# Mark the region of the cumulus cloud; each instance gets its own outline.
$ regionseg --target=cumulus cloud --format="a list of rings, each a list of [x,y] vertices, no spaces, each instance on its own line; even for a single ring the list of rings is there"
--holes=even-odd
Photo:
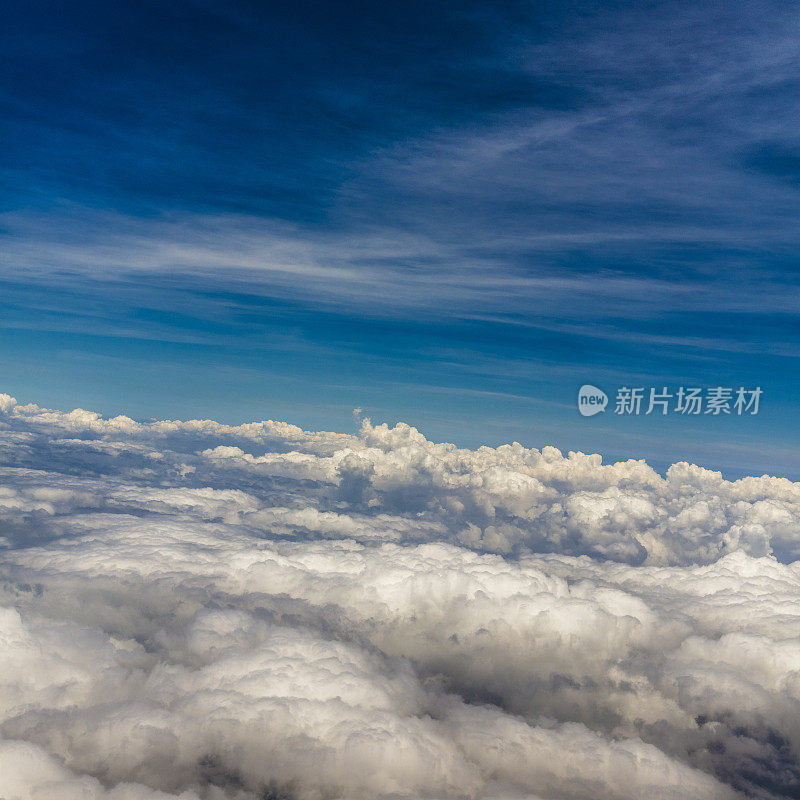
[[[583,799],[793,797],[800,785],[800,560],[800,484],[768,476],[731,481],[695,465],[675,464],[663,477],[641,461],[604,465],[599,456],[510,446],[472,451],[430,442],[411,427],[363,424],[356,435],[314,432],[272,421],[233,426],[210,421],[140,423],[79,410],[61,413],[0,396],[0,647],[0,798],[320,800],[324,798]]]

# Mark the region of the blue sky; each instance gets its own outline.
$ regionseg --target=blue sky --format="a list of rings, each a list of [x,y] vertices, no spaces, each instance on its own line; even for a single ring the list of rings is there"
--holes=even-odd
[[[800,346],[798,272],[800,16],[790,3],[244,3],[197,2],[27,3],[9,7],[0,35],[1,173],[0,388],[24,400],[64,408],[80,406],[142,418],[203,416],[232,421],[275,417],[307,427],[351,430],[354,406],[378,421],[409,421],[430,437],[472,446],[510,441],[602,452],[606,458],[644,457],[659,468],[683,458],[735,475],[768,472],[800,478],[796,413]],[[588,381],[613,394],[619,386],[760,386],[765,390],[758,417],[581,418],[574,407],[577,388]]]

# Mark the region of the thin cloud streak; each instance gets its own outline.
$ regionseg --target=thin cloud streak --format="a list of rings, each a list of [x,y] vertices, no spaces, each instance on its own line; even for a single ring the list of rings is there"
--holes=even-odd
[[[608,271],[568,275],[545,266],[525,273],[519,265],[450,246],[443,247],[417,236],[398,237],[391,230],[383,237],[374,232],[363,237],[340,234],[320,235],[251,218],[187,217],[150,221],[101,214],[85,226],[65,223],[58,238],[42,238],[53,233],[54,219],[46,224],[5,217],[4,226],[12,234],[4,256],[6,278],[56,282],[67,286],[81,276],[110,283],[152,277],[158,280],[196,280],[271,297],[326,303],[366,311],[377,316],[436,309],[439,314],[469,317],[476,305],[493,310],[495,319],[531,312],[547,316],[547,305],[558,305],[560,315],[604,317],[624,314],[631,318],[651,316],[654,309],[701,310],[712,300],[717,310],[748,314],[769,312],[797,313],[799,286],[777,286],[753,276],[735,280],[702,280],[638,277]],[[31,224],[39,229],[39,235],[32,235]]]

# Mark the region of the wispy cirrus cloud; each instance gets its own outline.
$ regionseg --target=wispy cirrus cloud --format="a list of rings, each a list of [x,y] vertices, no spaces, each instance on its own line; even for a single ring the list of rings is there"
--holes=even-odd
[[[430,314],[465,318],[490,315],[513,323],[524,315],[531,322],[549,317],[648,318],[660,311],[699,311],[713,299],[716,311],[747,315],[768,312],[795,314],[799,289],[793,282],[778,283],[773,275],[684,275],[681,279],[659,274],[638,275],[611,267],[590,272],[561,270],[545,263],[522,268],[519,254],[508,258],[469,244],[465,247],[391,229],[357,233],[318,233],[292,225],[273,223],[250,217],[170,215],[152,221],[118,215],[87,213],[85,217],[54,217],[30,219],[7,214],[1,221],[9,237],[3,258],[5,278],[68,286],[89,280],[111,284],[153,280],[161,286],[180,283],[200,290],[220,292],[220,307],[232,301],[223,294],[236,291],[383,316]],[[537,240],[526,242],[527,256]]]

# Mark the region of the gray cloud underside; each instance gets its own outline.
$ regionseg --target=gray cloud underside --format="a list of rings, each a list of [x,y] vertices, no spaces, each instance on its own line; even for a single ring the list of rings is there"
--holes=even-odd
[[[584,799],[795,797],[800,785],[800,523],[800,484],[768,476],[729,482],[695,465],[675,464],[663,478],[639,460],[604,466],[599,457],[511,446],[470,451],[428,441],[412,428],[363,425],[357,435],[305,431],[285,423],[265,422],[233,427],[210,421],[140,423],[79,410],[66,413],[20,404],[0,394],[0,648],[0,798],[323,800],[330,798],[545,798]]]

